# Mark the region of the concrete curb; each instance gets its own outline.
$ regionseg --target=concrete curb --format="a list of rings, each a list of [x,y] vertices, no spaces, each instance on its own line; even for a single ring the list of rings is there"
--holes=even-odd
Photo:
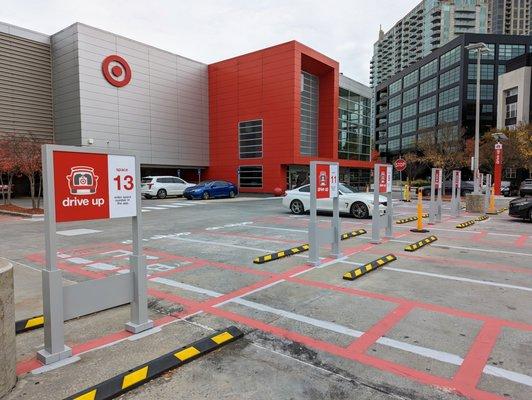
[[[396,260],[398,258],[392,254],[387,255],[382,257],[353,270],[345,273],[343,276],[343,279],[348,280],[354,280],[365,274],[382,266]]]
[[[436,236],[433,235],[413,243],[406,246],[405,245],[404,251],[412,252],[417,250],[437,240]]]
[[[0,210],[0,214],[11,215],[16,216],[20,216],[32,218],[43,218],[44,216],[44,214],[34,214],[26,213],[11,211],[4,210]]]
[[[465,222],[464,222],[457,225],[455,227],[460,229],[468,227],[474,224],[475,224],[475,220],[470,220]]]
[[[86,389],[66,398],[65,400],[98,400],[111,399],[145,383],[167,371],[181,366],[240,338],[244,335],[238,328],[231,326],[191,344],[183,347],[129,370],[92,387]]]

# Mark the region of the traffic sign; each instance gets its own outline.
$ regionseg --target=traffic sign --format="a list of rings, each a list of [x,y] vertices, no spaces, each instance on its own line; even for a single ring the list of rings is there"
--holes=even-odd
[[[394,165],[395,169],[399,172],[400,172],[406,169],[407,163],[405,159],[400,158],[396,160],[395,159]]]

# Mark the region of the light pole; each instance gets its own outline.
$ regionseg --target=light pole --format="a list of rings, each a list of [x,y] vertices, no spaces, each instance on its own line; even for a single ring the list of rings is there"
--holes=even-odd
[[[491,51],[485,43],[480,42],[478,43],[472,43],[465,47],[468,50],[477,50],[477,68],[476,97],[476,106],[475,129],[475,136],[474,159],[473,165],[474,181],[474,194],[481,194],[481,182],[479,182],[479,161],[480,119],[480,81],[481,75],[480,70],[482,53],[487,53]]]

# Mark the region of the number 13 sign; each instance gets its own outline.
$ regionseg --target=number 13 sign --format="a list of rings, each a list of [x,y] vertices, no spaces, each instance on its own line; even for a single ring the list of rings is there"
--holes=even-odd
[[[53,150],[53,176],[55,200],[56,222],[60,222],[127,217],[132,217],[137,215],[136,161],[134,156]]]

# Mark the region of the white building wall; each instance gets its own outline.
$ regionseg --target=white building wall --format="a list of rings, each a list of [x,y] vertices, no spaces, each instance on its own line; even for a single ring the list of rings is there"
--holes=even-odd
[[[497,129],[503,129],[505,126],[506,105],[504,92],[515,87],[518,87],[517,98],[517,126],[521,123],[530,123],[531,80],[532,78],[532,67],[523,67],[512,71],[508,72],[499,76],[498,80],[497,119]]]

